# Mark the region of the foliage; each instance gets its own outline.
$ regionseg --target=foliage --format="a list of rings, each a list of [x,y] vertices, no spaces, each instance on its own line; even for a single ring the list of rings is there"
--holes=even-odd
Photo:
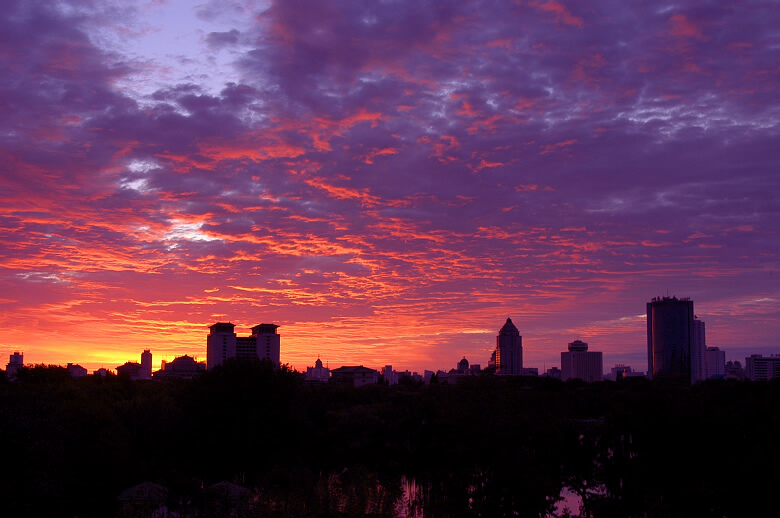
[[[552,514],[563,486],[583,497],[582,516],[761,516],[761,499],[744,498],[745,494],[771,494],[776,478],[764,476],[777,468],[780,427],[780,383],[709,382],[690,387],[636,380],[618,383],[568,384],[536,378],[473,377],[455,385],[307,386],[297,372],[260,362],[229,362],[192,381],[136,382],[115,377],[71,379],[55,367],[39,366],[20,370],[16,382],[0,383],[0,440],[4,447],[6,468],[0,476],[0,494],[8,516],[117,516],[117,495],[138,483],[149,480],[169,489],[169,508],[182,515],[220,508],[208,503],[203,489],[223,480],[252,490],[252,506],[240,507],[246,516],[395,516],[397,502],[426,516],[546,516]]]

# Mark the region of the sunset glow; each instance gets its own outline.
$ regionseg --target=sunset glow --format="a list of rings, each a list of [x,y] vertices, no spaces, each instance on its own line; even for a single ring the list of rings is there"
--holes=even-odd
[[[690,297],[707,328],[707,345],[726,349],[727,359],[778,352],[780,323],[780,11],[775,4],[747,1],[727,4],[540,1],[377,2],[290,0],[138,1],[134,2],[9,0],[0,14],[0,261],[1,365],[13,351],[23,351],[25,363],[80,364],[90,371],[138,360],[143,349],[152,349],[155,367],[185,353],[205,361],[207,326],[219,321],[232,321],[241,335],[260,322],[280,325],[282,362],[303,371],[319,357],[330,365],[392,366],[398,370],[451,369],[462,357],[486,367],[502,324],[510,316],[523,337],[525,367],[557,366],[567,343],[579,338],[604,355],[604,371],[618,362],[647,369],[645,303],[658,294]]]

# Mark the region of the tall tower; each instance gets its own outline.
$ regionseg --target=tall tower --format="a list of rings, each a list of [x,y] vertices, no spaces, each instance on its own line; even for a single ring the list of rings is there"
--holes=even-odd
[[[523,366],[522,355],[522,339],[518,330],[512,322],[511,318],[507,318],[506,322],[499,332],[496,339],[496,373],[500,375],[521,375]]]
[[[648,378],[672,378],[690,382],[695,379],[692,358],[692,352],[694,329],[693,301],[688,298],[664,297],[657,297],[647,304],[648,373]]]
[[[704,321],[698,319],[698,317],[694,316],[693,327],[693,335],[691,352],[692,374],[692,381],[695,382],[703,381],[706,377],[705,370],[705,352],[706,348],[705,329],[705,325]]]
[[[273,324],[263,324],[255,325],[252,329],[252,336],[256,338],[256,354],[258,359],[264,360],[270,360],[275,366],[279,366],[280,362],[280,336],[277,331],[280,326]]]
[[[207,369],[211,369],[222,364],[226,359],[236,357],[236,346],[237,338],[234,331],[235,325],[231,323],[218,322],[208,327],[210,331],[207,337]]]
[[[140,379],[152,379],[152,355],[149,349],[145,349],[141,355],[141,364]]]

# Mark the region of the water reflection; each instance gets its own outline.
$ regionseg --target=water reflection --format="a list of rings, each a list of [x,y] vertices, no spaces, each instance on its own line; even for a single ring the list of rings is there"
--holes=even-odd
[[[531,475],[518,476],[521,470],[490,471],[480,470],[470,473],[440,472],[434,477],[383,474],[360,468],[352,468],[329,474],[321,474],[309,488],[275,487],[254,498],[253,505],[257,516],[332,516],[406,518],[480,516],[559,517],[564,509],[556,504],[564,498],[570,510],[579,510],[575,493],[564,489],[560,479],[544,488],[538,481],[528,485]]]

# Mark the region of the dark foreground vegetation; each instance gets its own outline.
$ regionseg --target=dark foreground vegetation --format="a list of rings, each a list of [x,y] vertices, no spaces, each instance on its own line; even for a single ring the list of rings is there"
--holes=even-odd
[[[260,363],[230,363],[189,382],[135,382],[114,377],[71,380],[61,368],[39,366],[21,371],[17,382],[0,381],[0,439],[3,467],[0,477],[0,499],[3,516],[142,516],[156,509],[121,507],[117,496],[125,490],[147,480],[166,487],[165,510],[173,516],[434,516],[546,516],[553,513],[563,487],[584,497],[582,509],[571,509],[573,515],[630,517],[765,516],[779,483],[780,383],[710,382],[691,387],[637,380],[589,385],[530,378],[475,377],[453,386],[305,386],[297,373]],[[224,480],[250,490],[239,501],[210,498],[207,488]]]

